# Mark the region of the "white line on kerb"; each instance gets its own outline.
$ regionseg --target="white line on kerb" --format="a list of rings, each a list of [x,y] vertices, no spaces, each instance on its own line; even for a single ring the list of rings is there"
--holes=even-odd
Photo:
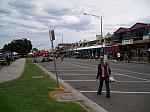
[[[126,94],[150,94],[150,92],[131,92],[119,91],[111,91],[111,93],[115,93]],[[98,91],[79,91],[82,93],[96,93]],[[107,91],[103,91],[101,92],[105,92]]]

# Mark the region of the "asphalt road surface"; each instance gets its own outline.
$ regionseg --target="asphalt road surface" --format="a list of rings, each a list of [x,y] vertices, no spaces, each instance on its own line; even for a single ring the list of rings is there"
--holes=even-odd
[[[144,64],[125,63],[121,62],[117,63],[113,62],[110,62],[110,63],[112,74],[115,74],[117,81],[112,83],[110,83],[111,93],[111,98],[109,99],[104,96],[106,95],[105,88],[105,83],[103,86],[103,92],[101,96],[96,94],[97,90],[96,76],[97,72],[97,66],[99,62],[99,61],[95,60],[69,59],[64,59],[64,61],[57,60],[57,69],[59,78],[60,78],[75,88],[83,94],[85,95],[99,105],[110,112],[150,112],[150,65]],[[45,62],[41,63],[38,63],[52,73],[55,73],[54,66],[53,62]]]

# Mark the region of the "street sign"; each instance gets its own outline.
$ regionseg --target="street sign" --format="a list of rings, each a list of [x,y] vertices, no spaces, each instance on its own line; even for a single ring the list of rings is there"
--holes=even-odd
[[[49,30],[49,36],[51,41],[55,40],[55,35],[54,30]]]
[[[55,57],[55,53],[53,44],[53,40],[55,40],[55,37],[54,30],[49,30],[49,35],[50,39],[53,52],[53,56],[54,62],[55,71],[57,83],[58,88],[59,88],[59,84],[57,70]]]

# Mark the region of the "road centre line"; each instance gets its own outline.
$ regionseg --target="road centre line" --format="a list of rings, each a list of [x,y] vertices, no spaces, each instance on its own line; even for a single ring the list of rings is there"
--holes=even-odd
[[[111,93],[115,93],[124,94],[150,94],[150,92],[131,92],[119,91],[111,91]],[[78,92],[85,93],[97,93],[97,91],[80,91]],[[105,93],[107,91],[101,91]]]
[[[150,81],[149,79],[145,79],[143,78],[137,77],[126,75],[121,74],[119,75],[124,76],[137,79],[143,80]],[[89,67],[86,67],[85,64],[82,64],[75,62],[72,63],[77,63],[78,65],[78,66],[89,68],[94,70],[98,70],[97,69]],[[80,64],[81,65],[79,65],[79,64]],[[117,74],[118,74],[118,73],[117,72]]]
[[[62,81],[71,82],[96,82],[96,80],[64,80]],[[114,82],[118,82],[122,83],[121,82],[123,83],[128,83],[126,82],[130,83],[141,82],[141,83],[150,82],[150,81],[116,81]]]

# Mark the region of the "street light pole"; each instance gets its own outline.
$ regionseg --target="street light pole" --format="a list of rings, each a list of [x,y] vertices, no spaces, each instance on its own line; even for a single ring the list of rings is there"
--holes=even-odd
[[[102,28],[102,15],[101,18],[101,37],[103,37]]]
[[[149,38],[148,49],[148,63],[150,63],[150,30],[148,33]]]
[[[63,43],[63,34],[62,36],[62,45]]]
[[[92,14],[84,13],[84,15],[88,15],[93,16],[99,19],[100,19],[100,28],[101,36],[103,39],[103,35],[102,28],[103,30],[102,25],[102,16],[100,16]],[[104,58],[104,59],[108,59],[107,58],[106,52],[104,47],[106,46],[103,46]],[[105,38],[104,40],[104,44],[106,44]]]
[[[100,16],[92,14],[84,13],[84,15],[88,15],[93,16],[99,19],[100,19],[100,32],[101,34],[100,33],[101,37],[103,37],[102,26],[102,16]]]

